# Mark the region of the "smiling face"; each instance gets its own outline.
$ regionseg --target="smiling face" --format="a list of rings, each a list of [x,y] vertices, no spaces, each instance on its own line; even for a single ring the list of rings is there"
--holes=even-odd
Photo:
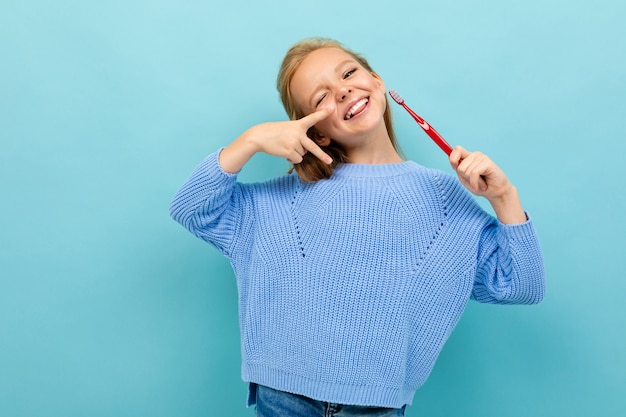
[[[317,140],[320,145],[327,145],[331,138],[348,149],[364,144],[364,140],[382,140],[390,142],[383,117],[386,107],[385,86],[380,77],[364,68],[353,56],[341,49],[332,47],[318,49],[308,54],[293,75],[289,88],[295,104],[305,115],[327,107],[334,107],[334,113],[314,127],[320,136]]]

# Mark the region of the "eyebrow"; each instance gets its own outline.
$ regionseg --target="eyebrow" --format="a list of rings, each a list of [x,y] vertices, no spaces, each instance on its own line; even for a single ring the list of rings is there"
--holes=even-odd
[[[347,59],[339,63],[335,68],[335,72],[339,72],[340,68],[344,66],[345,64],[355,62],[353,59]]]
[[[353,59],[346,59],[338,64],[335,68],[334,72],[338,73],[342,67],[349,63],[355,63],[357,62]],[[315,101],[315,97],[319,91],[320,89],[321,88],[316,88],[312,93],[309,100],[309,105],[314,109],[316,105]]]

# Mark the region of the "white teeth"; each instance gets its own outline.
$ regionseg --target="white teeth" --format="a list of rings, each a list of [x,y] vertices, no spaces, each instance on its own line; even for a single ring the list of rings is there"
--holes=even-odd
[[[347,120],[353,117],[355,113],[368,103],[368,98],[363,98],[353,105],[349,110],[346,116],[345,115],[345,120]]]

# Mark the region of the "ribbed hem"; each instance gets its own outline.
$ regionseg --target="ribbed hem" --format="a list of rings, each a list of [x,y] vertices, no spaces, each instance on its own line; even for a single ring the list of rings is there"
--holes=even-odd
[[[254,364],[248,364],[243,367],[242,376],[245,381],[266,386],[278,390],[305,396],[318,401],[348,405],[394,408],[400,408],[406,405],[411,405],[416,390],[401,388],[394,388],[364,385],[360,386],[351,385],[334,382],[312,380],[299,375],[291,374],[262,365]],[[250,405],[250,398],[248,404]]]

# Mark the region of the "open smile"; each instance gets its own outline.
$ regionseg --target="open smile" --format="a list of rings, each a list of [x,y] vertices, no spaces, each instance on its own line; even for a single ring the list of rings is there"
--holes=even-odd
[[[351,104],[344,116],[344,120],[348,120],[362,113],[366,108],[369,102],[369,97],[364,97]]]

